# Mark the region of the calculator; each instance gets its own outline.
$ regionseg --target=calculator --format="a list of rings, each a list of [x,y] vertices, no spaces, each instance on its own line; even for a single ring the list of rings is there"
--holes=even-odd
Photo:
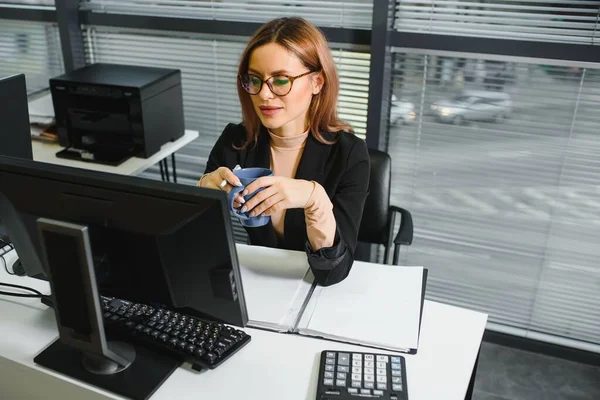
[[[401,356],[370,353],[348,352],[325,350],[321,354],[316,400],[341,400],[365,398],[375,398],[383,400],[408,400],[406,377],[405,359]]]

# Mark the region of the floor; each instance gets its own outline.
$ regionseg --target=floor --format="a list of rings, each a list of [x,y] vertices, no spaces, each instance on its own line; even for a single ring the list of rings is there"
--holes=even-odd
[[[473,396],[473,400],[600,400],[600,367],[580,363],[485,342],[482,345]]]

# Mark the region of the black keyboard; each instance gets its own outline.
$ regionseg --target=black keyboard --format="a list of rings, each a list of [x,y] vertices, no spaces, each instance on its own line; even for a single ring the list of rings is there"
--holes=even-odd
[[[338,351],[322,351],[321,356],[316,400],[345,400],[369,397],[384,400],[408,400],[405,361],[404,357],[391,355],[385,355],[370,353],[344,352]]]
[[[162,308],[157,309],[145,304],[141,304],[119,299],[102,296],[102,305],[103,317],[107,334],[112,334],[126,341],[141,345],[155,351],[169,355],[184,362],[190,362],[193,368],[197,370],[204,368],[214,369],[235,353],[251,340],[251,336],[242,331],[226,325],[200,319]]]

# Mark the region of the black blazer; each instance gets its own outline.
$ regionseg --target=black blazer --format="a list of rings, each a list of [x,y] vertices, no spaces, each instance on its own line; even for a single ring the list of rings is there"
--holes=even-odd
[[[279,239],[271,223],[262,227],[246,228],[251,244],[263,246],[306,251],[309,264],[318,283],[324,286],[335,284],[346,278],[353,264],[357,238],[369,185],[370,163],[366,143],[352,134],[342,132],[333,134],[324,134],[325,139],[337,139],[336,143],[329,145],[321,143],[311,135],[309,135],[296,172],[295,179],[313,180],[322,185],[332,202],[337,229],[333,247],[313,251],[308,240],[303,209],[288,209],[285,216],[284,227],[284,239]],[[218,139],[209,156],[205,173],[211,172],[222,166],[232,169],[239,164],[242,168],[253,167],[271,168],[270,137],[264,126],[260,131],[256,145],[251,145],[243,150],[237,150],[232,146],[240,147],[245,142],[247,135],[245,128],[241,125],[229,124]]]

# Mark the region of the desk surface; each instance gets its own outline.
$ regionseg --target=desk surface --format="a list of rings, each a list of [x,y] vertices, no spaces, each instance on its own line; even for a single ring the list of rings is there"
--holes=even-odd
[[[276,333],[244,328],[253,337],[250,343],[215,370],[196,373],[186,365],[176,370],[151,399],[262,399],[311,400],[315,398],[319,354],[323,349],[371,351],[362,347],[287,334]],[[35,299],[0,296],[0,383],[4,397],[12,399],[89,399],[120,398],[111,394],[49,371],[34,364],[32,359],[58,336],[53,312]],[[487,315],[430,301],[425,301],[419,349],[417,355],[406,355],[409,400],[443,399],[447,400],[464,399],[485,328]],[[48,293],[48,283],[32,279],[10,276],[0,267],[0,281],[34,287],[44,293]],[[261,248],[256,248],[254,257],[261,257]]]
[[[184,136],[172,142],[167,142],[162,146],[160,151],[148,158],[142,158],[132,157],[117,166],[106,165],[89,162],[60,158],[56,157],[56,153],[64,148],[57,143],[52,143],[32,140],[33,158],[37,161],[66,166],[111,173],[123,175],[136,175],[174,153],[197,138],[199,134],[198,131],[186,130]]]

